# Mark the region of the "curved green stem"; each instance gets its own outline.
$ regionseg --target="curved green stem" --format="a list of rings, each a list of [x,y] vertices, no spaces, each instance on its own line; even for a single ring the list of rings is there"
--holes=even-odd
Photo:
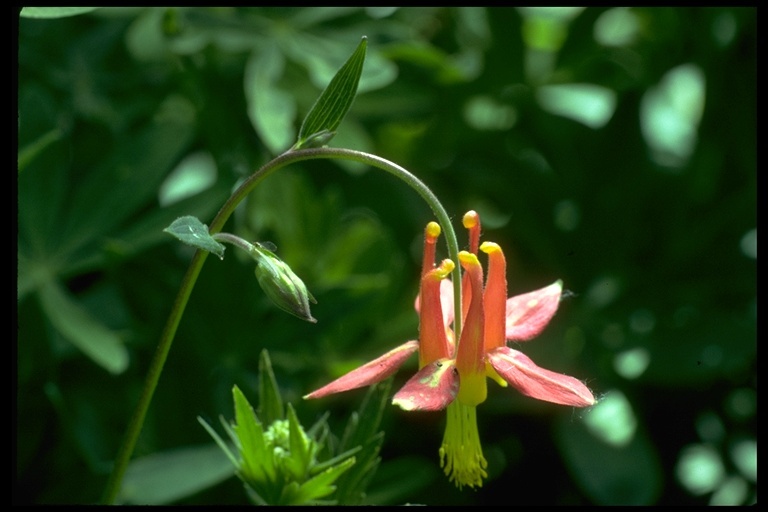
[[[418,193],[429,205],[445,232],[449,256],[453,261],[458,262],[458,243],[449,217],[439,201],[429,188],[414,175],[402,167],[378,156],[354,150],[323,147],[287,151],[264,165],[241,184],[225,203],[210,224],[209,231],[212,235],[219,232],[240,203],[262,180],[278,169],[297,162],[314,159],[339,159],[361,162],[385,171],[401,179]],[[193,257],[168,318],[149,370],[141,396],[127,429],[104,493],[103,503],[110,504],[114,502],[120,489],[123,478],[140,433],[150,404],[186,305],[208,254],[207,251],[198,250]],[[454,293],[454,327],[456,339],[461,335],[461,283],[459,265],[455,266],[453,279]]]
[[[236,246],[248,253],[252,252],[254,248],[254,245],[234,235],[227,233],[218,232],[212,235],[213,239],[219,242],[226,242]]]

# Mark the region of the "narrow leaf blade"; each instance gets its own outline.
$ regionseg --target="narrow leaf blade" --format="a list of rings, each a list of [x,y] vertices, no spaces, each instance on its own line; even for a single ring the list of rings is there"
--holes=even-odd
[[[74,345],[95,362],[113,374],[120,374],[127,368],[129,360],[128,353],[119,336],[92,316],[88,311],[80,306],[58,283],[51,281],[40,289],[40,301],[45,314],[60,334]]]
[[[31,18],[58,18],[78,15],[90,12],[99,8],[97,7],[23,7],[20,12],[20,17]]]
[[[234,475],[234,471],[227,458],[215,444],[198,446],[190,446],[151,455],[132,461],[127,469],[119,500],[123,503],[149,505],[161,505],[168,504],[213,486]]]
[[[365,58],[367,43],[367,38],[364,36],[355,51],[337,73],[318,99],[304,120],[299,133],[298,140],[293,149],[323,145],[330,140],[351,106],[356,94]]]
[[[284,418],[284,409],[282,400],[267,350],[262,350],[259,362],[260,383],[259,390],[259,416],[266,425],[270,425],[276,421]]]

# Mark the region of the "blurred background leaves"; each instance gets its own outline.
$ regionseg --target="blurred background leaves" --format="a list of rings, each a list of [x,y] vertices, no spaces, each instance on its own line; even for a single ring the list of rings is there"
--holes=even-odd
[[[439,472],[437,454],[443,416],[385,410],[381,468],[367,490],[370,503],[488,504],[744,504],[756,501],[756,9],[752,8],[101,8],[83,12],[22,10],[18,38],[18,237],[15,503],[84,503],[97,501],[192,251],[161,231],[177,217],[191,214],[208,223],[237,182],[294,142],[302,117],[365,34],[369,41],[359,94],[331,145],[375,152],[411,170],[427,183],[457,220],[468,208],[479,211],[484,221],[484,237],[505,247],[512,295],[562,278],[571,295],[542,337],[521,348],[542,366],[583,378],[604,401],[588,412],[561,409],[493,389],[478,421],[491,476],[480,491],[459,493]],[[252,241],[271,241],[316,297],[315,326],[287,316],[269,305],[243,256],[209,260],[192,295],[137,448],[136,459],[164,453],[203,453],[211,440],[195,419],[229,414],[233,384],[251,396],[258,391],[258,353],[267,347],[283,393],[306,425],[330,409],[330,424],[343,425],[363,398],[363,391],[308,404],[299,397],[342,372],[418,334],[413,302],[417,287],[422,229],[432,216],[413,192],[388,176],[358,166],[319,160],[295,166],[266,179],[230,221],[227,230]],[[173,495],[176,503],[248,503],[235,478]]]

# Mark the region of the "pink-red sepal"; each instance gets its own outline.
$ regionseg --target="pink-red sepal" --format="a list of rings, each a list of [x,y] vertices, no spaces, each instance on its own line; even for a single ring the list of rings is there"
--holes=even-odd
[[[441,359],[428,364],[413,376],[395,395],[392,403],[408,411],[418,410],[425,411],[435,411],[444,409],[456,398],[459,388],[459,377],[454,360],[446,359]]]
[[[558,307],[562,290],[562,281],[558,280],[553,284],[535,291],[508,298],[506,304],[506,339],[514,341],[527,341],[539,335],[554,315]]]
[[[379,382],[394,374],[410,355],[418,349],[418,341],[408,341],[383,355],[351,371],[339,378],[309,394],[304,396],[305,399],[316,399],[333,394],[366,386]]]
[[[580,381],[573,377],[544,369],[538,366],[528,357],[519,351],[506,347],[500,347],[487,354],[488,361],[503,379],[523,394],[533,398],[558,404],[582,407],[593,405],[596,401],[590,390]]]

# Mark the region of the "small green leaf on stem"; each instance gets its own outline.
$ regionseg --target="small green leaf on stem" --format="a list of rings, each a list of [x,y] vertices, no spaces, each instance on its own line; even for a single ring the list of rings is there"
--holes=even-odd
[[[302,123],[297,141],[293,149],[322,146],[332,138],[339,125],[351,106],[356,94],[365,58],[367,39],[365,35],[354,52],[333,78],[316,102]]]
[[[221,260],[223,258],[225,246],[217,241],[209,234],[208,227],[193,216],[184,216],[175,220],[172,224],[163,230],[174,236],[181,241],[192,246],[216,254]]]

